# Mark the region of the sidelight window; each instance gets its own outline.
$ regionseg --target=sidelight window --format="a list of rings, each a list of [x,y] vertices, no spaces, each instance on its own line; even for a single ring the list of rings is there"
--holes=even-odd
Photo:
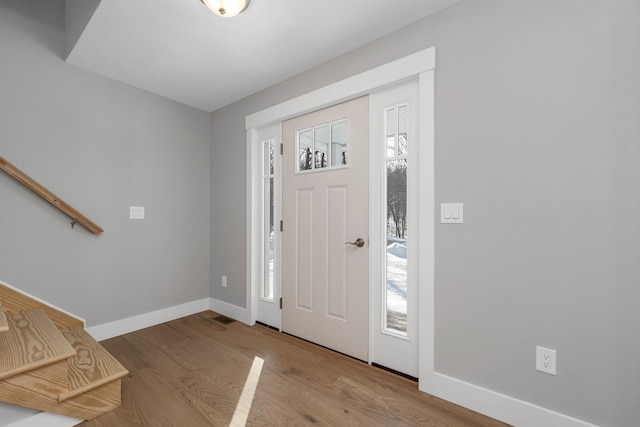
[[[395,334],[406,335],[407,331],[407,278],[407,241],[409,231],[407,225],[407,167],[408,139],[408,104],[399,104],[385,109],[384,113],[386,156],[386,177],[385,181],[386,189],[386,259],[385,266],[386,286],[384,294],[384,330]]]
[[[274,294],[274,245],[275,241],[274,230],[274,204],[275,140],[271,139],[263,142],[263,177],[262,181],[263,207],[263,275],[260,298],[273,302]]]

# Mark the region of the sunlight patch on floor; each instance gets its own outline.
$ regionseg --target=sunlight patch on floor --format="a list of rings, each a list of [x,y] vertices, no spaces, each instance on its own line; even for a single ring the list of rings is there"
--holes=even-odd
[[[230,424],[230,427],[244,427],[246,424],[261,373],[264,362],[264,360],[256,356],[254,359],[253,363],[247,378]]]

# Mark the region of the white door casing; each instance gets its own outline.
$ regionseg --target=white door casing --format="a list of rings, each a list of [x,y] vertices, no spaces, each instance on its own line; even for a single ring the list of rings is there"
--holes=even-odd
[[[363,360],[368,360],[368,271],[368,166],[368,97],[363,97],[283,122],[282,131],[284,151],[282,165],[283,201],[283,241],[282,292],[283,298],[282,327],[283,331]],[[296,147],[296,132],[346,118],[348,133],[348,165],[296,172],[300,160]],[[346,244],[359,238],[365,241],[364,246]]]

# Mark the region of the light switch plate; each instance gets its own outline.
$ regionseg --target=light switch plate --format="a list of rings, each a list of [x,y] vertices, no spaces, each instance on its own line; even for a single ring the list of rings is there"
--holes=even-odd
[[[463,203],[441,203],[441,216],[440,223],[446,223],[459,224],[463,223]]]
[[[131,206],[130,209],[130,219],[144,219],[145,216],[144,211],[144,207],[137,207]]]

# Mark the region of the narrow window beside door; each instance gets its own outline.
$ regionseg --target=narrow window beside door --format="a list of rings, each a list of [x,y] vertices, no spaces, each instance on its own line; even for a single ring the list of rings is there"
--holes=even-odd
[[[263,206],[263,263],[263,281],[261,289],[261,298],[269,301],[273,301],[274,295],[274,169],[275,141],[272,139],[263,142],[263,178],[262,182]]]
[[[406,335],[407,331],[407,241],[408,236],[407,221],[407,188],[408,114],[408,104],[399,104],[385,109],[385,114],[386,174],[386,235],[386,286],[384,294],[384,302],[385,318],[384,330],[395,334]]]

